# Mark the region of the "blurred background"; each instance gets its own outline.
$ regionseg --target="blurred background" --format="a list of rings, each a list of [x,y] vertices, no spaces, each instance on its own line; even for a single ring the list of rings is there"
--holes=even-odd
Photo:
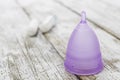
[[[77,79],[84,80],[110,80],[114,79],[115,80],[119,80],[120,78],[120,66],[119,68],[120,62],[120,53],[119,55],[120,49],[120,1],[118,0],[83,0],[0,0],[0,55],[0,80],[79,80]],[[67,44],[70,36],[76,25],[80,22],[81,18],[81,11],[85,11],[87,15],[87,19],[88,23],[96,33],[99,39],[102,53],[103,57],[103,59],[105,62],[105,70],[101,73],[97,75],[91,76],[83,76],[73,75],[69,73],[67,73],[64,69],[64,65],[63,65],[65,57]]]

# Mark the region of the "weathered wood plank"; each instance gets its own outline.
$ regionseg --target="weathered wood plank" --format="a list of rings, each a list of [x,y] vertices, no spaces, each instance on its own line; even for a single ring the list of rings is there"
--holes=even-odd
[[[118,66],[120,65],[119,61],[120,61],[119,57],[120,57],[119,51],[120,49],[120,41],[106,32],[102,30],[95,25],[89,22],[89,23],[96,32],[100,41],[101,45],[101,47],[103,58],[105,63],[105,67],[104,71],[99,74],[98,74],[94,76],[81,76],[81,79],[86,80],[96,79],[97,80],[108,80],[112,79],[119,80],[120,76],[119,78],[120,72],[119,73],[120,68]],[[79,18],[78,20],[79,17],[61,6],[60,8],[59,6],[59,11],[63,12],[62,14],[61,14],[57,11],[53,13],[56,14],[59,18],[59,20],[61,23],[58,23],[57,27],[54,28],[51,32],[46,34],[46,36],[54,46],[63,58],[64,56],[65,58],[65,51],[69,36],[72,31],[74,27],[78,22]],[[59,17],[63,17],[65,13],[66,16],[67,14],[67,17],[65,16],[64,19],[62,19]],[[71,16],[68,15],[73,15]],[[71,20],[69,19],[72,18]],[[58,10],[57,8],[56,10]],[[66,11],[64,12],[62,11]]]
[[[4,37],[1,33],[0,36],[1,34],[1,39],[2,39],[4,40],[0,40],[0,45],[3,47],[1,47],[2,49],[0,57],[0,62],[1,60],[0,66],[1,64],[0,69],[5,71],[0,73],[3,74],[5,75],[6,73],[6,76],[0,75],[0,80],[20,80],[24,79],[25,80],[35,80],[33,76],[30,75],[34,75],[33,74],[30,68],[29,67],[29,66],[26,60],[25,59],[24,55],[23,57],[22,51],[21,51],[19,46],[16,40],[16,36],[14,35],[17,33],[12,34],[12,33],[13,32],[9,33],[9,31],[4,33],[9,34],[9,36],[8,36],[4,34]],[[8,31],[10,29],[6,27]]]
[[[69,2],[64,0],[54,0],[56,1],[62,5],[68,8],[72,11],[75,12],[80,15],[81,11],[84,10],[87,12],[87,16],[88,20],[94,23],[95,24],[99,25],[99,27],[113,35],[118,38],[120,38],[120,32],[118,30],[120,29],[119,26],[120,26],[119,23],[120,19],[119,15],[120,11],[119,12],[119,7],[114,7],[114,5],[111,5],[101,1],[95,0],[91,1],[87,0],[79,0],[81,1],[77,0],[76,1],[72,0],[69,0]]]
[[[111,7],[114,7],[119,9],[120,7],[120,1],[118,0],[111,1],[107,0],[100,0],[103,2],[107,4],[111,5]]]
[[[103,80],[108,80],[112,78],[113,79],[120,80],[118,79],[120,74],[119,71],[120,70],[119,65],[120,65],[119,60],[120,62],[119,56],[120,58],[119,50],[120,44],[119,40],[118,40],[112,36],[103,31],[99,29],[95,29],[96,32],[99,38],[101,43],[101,47],[103,58],[105,63],[105,67],[104,71],[97,75],[94,75],[97,77],[92,77],[92,78],[96,78],[96,80],[100,80],[105,79]],[[64,56],[66,49],[65,51],[66,47],[65,45],[67,45],[68,37],[71,34],[69,33],[71,32],[67,31],[69,27],[66,28],[67,33],[66,31],[65,33],[61,31],[65,30],[63,28],[68,25],[64,24],[66,25],[62,27],[61,26],[57,26],[60,28],[56,28],[52,31],[54,32],[49,33],[46,35],[48,38],[58,51],[58,52],[62,54],[64,58],[65,54]],[[86,77],[80,77],[84,80],[87,80]],[[94,27],[96,25],[92,25],[92,24],[90,25]],[[73,26],[69,25],[67,26],[71,26],[72,27]],[[114,46],[109,46],[112,45]],[[63,37],[64,35],[64,39]],[[72,30],[71,31],[72,33]],[[60,34],[57,34],[58,33]],[[91,77],[90,79],[91,80]]]
[[[5,57],[4,59],[0,59],[0,80],[12,80],[9,74],[10,71],[8,67],[8,63]],[[1,54],[0,57],[1,58],[2,58]],[[1,50],[1,52],[2,52],[2,51]]]
[[[119,64],[118,62],[115,66],[113,62],[112,64],[112,61],[116,61],[116,59],[118,59],[119,61],[119,59],[118,55],[117,55],[119,51],[117,52],[115,52],[115,48],[116,49],[118,49],[118,47],[120,47],[115,41],[120,42],[117,39],[100,29],[95,25],[94,25],[90,23],[90,24],[95,30],[100,39],[101,43],[102,52],[104,53],[103,57],[105,61],[105,70],[101,73],[97,75],[93,76],[81,76],[81,79],[85,80],[89,80],[93,79],[102,80],[102,79],[106,80],[115,79],[117,80],[119,77],[119,68],[116,67],[116,65],[119,66]],[[73,30],[73,26],[74,26],[78,23],[79,17],[75,14],[74,14],[63,7],[57,4],[54,4],[55,10],[53,10],[53,13],[56,14],[59,20],[58,20],[59,22],[57,27],[53,29],[51,33],[46,34],[46,36],[54,46],[62,57],[64,58],[65,56],[65,52],[66,46],[64,45],[67,45],[68,37],[69,37],[72,30]],[[41,11],[41,9],[37,9],[36,14]],[[30,10],[35,13],[35,9],[37,8],[35,8],[33,9]],[[111,46],[110,46],[107,44],[114,45],[115,45],[115,47]],[[34,16],[33,14],[29,13],[30,14],[33,16]],[[61,12],[63,13],[59,13],[59,11]],[[111,49],[111,51],[108,50]],[[111,43],[108,42],[110,41]],[[115,55],[114,52],[116,53]],[[109,55],[108,53],[109,51]],[[118,58],[116,58],[117,56]],[[40,18],[40,15],[39,16]]]
[[[22,49],[19,51],[23,50],[22,55],[24,55],[25,62],[27,62],[24,65],[27,64],[26,66],[30,66],[25,68],[28,69],[30,69],[31,74],[29,75],[34,75],[33,79],[30,79],[32,80],[36,79],[40,79],[42,77],[41,79],[48,79],[50,78],[48,77],[49,75],[51,79],[58,79],[63,80],[63,78],[67,78],[69,80],[76,79],[74,76],[70,77],[72,75],[68,76],[65,75],[69,75],[63,70],[63,62],[61,63],[60,64],[55,61],[55,63],[54,60],[57,58],[53,59],[50,58],[57,57],[59,56],[53,55],[51,54],[53,53],[58,55],[57,53],[53,51],[53,48],[51,49],[48,48],[52,45],[48,44],[46,44],[48,42],[43,38],[39,37],[39,39],[33,38],[29,40],[21,42],[23,40],[20,40],[19,45],[20,45]],[[95,30],[97,34],[98,35],[103,37],[100,37],[102,50],[104,54],[105,63],[105,67],[106,67],[104,71],[100,74],[99,75],[86,77],[87,76],[82,77],[84,76],[80,77],[84,80],[88,80],[95,79],[99,80],[104,79],[104,80],[117,79],[115,80],[119,79],[119,67],[116,66],[119,66],[119,62],[118,62],[119,58],[119,42],[118,40],[107,33],[103,31],[96,27],[96,25],[90,24],[94,27],[95,25]],[[72,30],[73,30],[73,26],[78,23],[78,16],[69,11],[66,10],[68,9],[63,8],[57,4],[55,5],[56,9],[52,11],[58,16],[59,20],[58,27],[54,28],[53,32],[49,32],[51,33],[46,35],[47,37],[54,46],[58,51],[62,57],[65,57],[65,50],[67,43],[68,37],[69,37]],[[38,14],[39,10],[41,13],[41,9],[39,7],[36,7],[34,8],[29,10],[29,8],[27,8],[27,9],[29,13],[33,13],[33,12],[35,13],[30,15],[32,16],[36,16],[36,13],[37,13],[37,18],[38,16],[41,20],[42,19],[39,12]],[[24,79],[24,76],[22,75],[21,77],[18,75],[23,73],[19,73],[19,72],[16,67],[15,65],[12,69],[12,66],[11,69],[12,71],[15,66],[15,73],[13,70],[11,73],[17,76],[17,79]],[[46,72],[43,71],[43,75],[40,74],[40,71],[42,74],[42,64],[44,68],[45,67]],[[13,59],[13,63],[18,65],[21,64],[21,66],[23,65],[20,61],[16,61],[18,62],[18,64],[14,62],[14,60]],[[50,50],[52,50],[52,53],[46,51],[46,47]],[[20,71],[21,69],[22,68],[22,72],[24,70],[23,67],[21,67],[18,68]],[[48,67],[49,65],[51,70],[52,68],[52,71],[48,69]],[[112,45],[116,45],[113,47],[114,46],[109,46],[108,44]],[[34,12],[34,11],[37,8],[37,11],[38,12]],[[26,79],[30,80],[29,78],[25,77],[25,79]],[[60,14],[59,12],[60,11],[64,13],[62,13]],[[40,4],[38,2],[38,5],[34,5],[37,6]],[[43,43],[45,43],[45,47],[43,44]],[[42,46],[45,48],[40,48]],[[56,67],[58,65],[61,67]],[[105,53],[109,53],[110,54],[105,54]],[[68,12],[66,15],[66,11]],[[59,62],[59,58],[57,59]],[[53,62],[51,63],[50,63],[52,60]],[[111,43],[108,42],[111,41]],[[31,44],[32,42],[33,44],[33,45]],[[111,51],[108,50],[111,49]],[[38,53],[39,51],[40,53],[40,54]],[[72,16],[67,16],[70,15]],[[118,60],[114,60],[117,59],[118,59]],[[56,72],[51,72],[54,71]],[[61,74],[63,75],[58,75]],[[56,10],[60,10],[58,11]],[[107,35],[107,39],[106,37]],[[40,38],[40,42],[39,40]],[[48,75],[46,75],[47,73]],[[41,76],[39,77],[37,76]],[[32,12],[29,12],[30,11]],[[40,44],[37,44],[38,43]],[[115,51],[116,50],[118,51]],[[47,52],[44,52],[45,51]],[[117,54],[114,54],[115,53]],[[60,59],[61,61],[61,58]],[[9,60],[10,62],[10,59]],[[54,74],[56,75],[53,75]],[[106,76],[108,77],[105,77]]]
[[[16,51],[12,52],[11,52],[8,57],[8,64],[10,71],[10,75],[12,76],[13,80],[35,80],[35,76],[34,78],[33,73],[30,67],[29,66],[29,65],[25,57],[21,51],[18,52]],[[15,53],[19,53],[18,54],[14,55]]]
[[[61,58],[60,57],[57,52],[55,52],[54,48],[50,47],[50,50],[49,48],[46,40],[44,38],[43,41],[41,37],[38,39],[40,39],[39,41],[42,47],[43,48],[40,48],[40,44],[38,48],[39,48],[39,50],[35,49],[36,50],[30,51],[31,52],[35,51],[34,52],[33,54],[31,53],[28,57],[32,58],[38,63],[38,62],[40,63],[39,66],[42,66],[42,70],[43,70],[45,71],[41,71],[41,69],[39,73],[38,65],[37,66],[35,65],[36,63],[32,63],[33,66],[34,64],[33,68],[34,67],[35,74],[40,77],[36,79],[38,79],[42,77],[44,78],[42,79],[47,79],[54,80],[58,79],[61,80],[65,79],[66,80],[71,80],[75,79],[75,80],[78,78],[76,77],[75,76],[65,72],[63,66],[63,59]],[[31,12],[29,13],[30,10],[28,9],[31,9],[31,11],[33,10],[30,8],[27,7],[27,8],[22,5],[21,4],[25,4],[20,2],[20,4],[21,8],[24,8],[27,12],[29,15],[30,16],[35,18],[33,14],[30,14],[33,12]],[[44,18],[39,16],[38,20],[39,18],[39,21],[41,21],[40,19],[42,19]],[[44,2],[39,1],[39,3],[43,4],[46,2],[42,1]],[[36,6],[38,2],[33,2],[31,3],[37,3],[35,4]],[[39,59],[34,58],[33,56],[39,57],[37,58]],[[42,76],[41,75],[41,74],[45,73],[43,74],[47,76]],[[34,41],[33,41],[28,44],[34,43]],[[53,54],[54,51],[54,55],[52,57],[51,54]],[[41,55],[38,53],[41,52]],[[31,57],[29,56],[32,55],[32,57]],[[48,52],[51,51],[53,52]],[[41,5],[40,7],[42,7]],[[37,44],[39,43],[35,43]],[[27,45],[26,47],[28,47]],[[36,52],[36,56],[35,54]],[[31,60],[30,62],[32,62]],[[18,3],[19,5],[19,2]],[[34,6],[33,7],[34,9]],[[36,46],[37,47],[38,45]],[[29,53],[29,50],[28,52]],[[36,69],[38,70],[35,70]]]
[[[29,22],[30,16],[26,15],[26,12],[22,12],[24,11],[22,7],[17,4],[13,1],[13,4],[14,2],[16,6],[14,7],[15,9],[17,5],[17,11],[16,9],[15,12],[16,14],[18,9],[18,14],[19,13],[23,13],[18,21],[15,19],[19,19],[15,16],[9,19],[12,20],[14,20],[13,23],[11,22],[8,23],[5,19],[2,20],[5,20],[2,24],[0,35],[1,35],[0,40],[0,45],[3,46],[4,51],[1,55],[0,58],[1,56],[0,62],[1,60],[0,67],[1,74],[0,76],[0,80],[77,80],[77,77],[66,72],[63,67],[63,58],[60,57],[57,52],[50,43],[46,40],[42,34],[39,34],[39,37],[34,37],[30,38],[22,37],[22,36],[26,35],[22,33],[24,32],[23,30],[30,26],[26,24],[30,23]],[[6,14],[7,17],[9,17],[12,15],[8,15]],[[8,24],[6,26],[5,23],[7,23]],[[10,26],[10,25],[14,25],[15,26]],[[2,60],[5,58],[5,61]],[[21,11],[19,12],[19,9]],[[9,12],[10,11],[6,12],[9,13]],[[40,19],[42,19],[41,17]],[[20,23],[19,21],[20,19]],[[16,37],[17,35],[17,39]],[[9,5],[9,2],[8,3]],[[28,17],[25,17],[26,16]],[[24,38],[26,39],[23,39]]]
[[[68,73],[64,70],[63,64],[63,60],[58,54],[55,50],[50,44],[44,37],[41,33],[40,33],[38,37],[28,39],[23,42],[19,42],[23,51],[24,55],[28,61],[29,64],[33,72],[36,79],[37,80],[57,80],[55,79],[61,80],[65,80],[63,79],[68,80],[76,80],[78,79],[74,76]],[[21,39],[20,41],[22,41]]]
[[[1,45],[0,52],[0,75],[1,73],[0,78],[0,80],[19,80],[17,79],[21,80],[20,74],[19,73],[18,66],[16,66],[16,62],[15,64],[13,57],[11,57],[11,53],[9,52],[14,51],[15,51],[15,55],[16,54],[18,49],[16,40],[15,35],[12,29],[15,29],[17,32],[17,29],[21,28],[16,25],[22,25],[29,22],[28,18],[27,17],[24,13],[15,2],[11,0],[12,1],[6,0],[0,0],[0,47]],[[27,66],[28,74],[30,73],[29,70],[29,66],[28,68]],[[20,61],[22,61],[21,57],[20,59],[19,57]],[[25,70],[24,67],[23,69]],[[24,76],[26,75],[25,73]],[[32,80],[34,80],[33,78]]]
[[[25,14],[19,7],[15,2],[14,0],[8,1],[10,0],[3,0],[5,1],[1,0],[0,1],[0,24],[1,26],[5,25],[3,26],[7,25],[11,25],[15,27],[15,26],[23,24],[27,24],[29,21],[26,15]]]

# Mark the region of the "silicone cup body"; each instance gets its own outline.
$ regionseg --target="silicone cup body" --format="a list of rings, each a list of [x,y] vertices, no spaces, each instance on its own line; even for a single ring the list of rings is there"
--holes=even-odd
[[[99,42],[96,35],[95,34],[91,28],[87,25],[86,21],[81,21],[80,23],[75,29],[72,34],[68,44],[66,56],[65,63],[64,62],[65,68],[66,70],[74,74],[81,75],[90,75],[98,73],[101,71],[102,71],[103,67],[103,65],[101,55],[100,49]],[[84,18],[83,20],[85,20]]]

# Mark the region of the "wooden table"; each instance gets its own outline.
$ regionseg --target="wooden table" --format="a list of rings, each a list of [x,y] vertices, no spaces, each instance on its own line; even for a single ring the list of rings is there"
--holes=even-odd
[[[120,6],[120,1],[118,0],[114,0],[114,2],[109,0],[99,0],[101,1],[95,0],[41,0],[0,0],[0,55],[0,80],[120,80],[120,10],[119,12]],[[96,75],[86,76],[73,75],[65,71],[63,66],[67,44],[71,33],[75,27],[79,22],[81,18],[81,14],[80,14],[82,10],[86,11],[87,13],[87,17],[88,23],[96,33],[100,41],[100,44],[103,58],[104,62],[104,70],[100,73]],[[33,18],[37,19],[40,23],[45,20],[46,15],[47,16],[51,14],[53,15],[53,14],[57,16],[57,25],[49,31],[45,33],[42,33],[39,29],[39,32],[37,36],[24,38],[25,33],[22,33],[23,30],[29,28],[29,26],[28,25]]]

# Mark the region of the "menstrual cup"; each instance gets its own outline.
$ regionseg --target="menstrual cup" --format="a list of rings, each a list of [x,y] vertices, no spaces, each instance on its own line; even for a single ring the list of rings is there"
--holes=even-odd
[[[103,69],[103,65],[101,55],[100,47],[99,42],[96,35],[93,30],[89,27],[86,21],[86,15],[84,11],[83,11],[81,15],[82,15],[82,17],[81,21],[77,26],[73,32],[69,40],[68,46],[67,49],[66,58],[64,64],[66,70],[71,73],[78,75],[91,75],[99,73]]]

